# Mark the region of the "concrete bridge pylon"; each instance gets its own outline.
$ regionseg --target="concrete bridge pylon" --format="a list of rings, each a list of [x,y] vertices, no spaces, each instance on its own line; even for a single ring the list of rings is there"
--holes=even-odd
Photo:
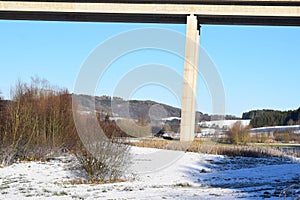
[[[187,15],[186,36],[185,56],[184,65],[184,75],[182,97],[182,102],[180,134],[180,142],[188,142],[193,141],[194,137],[195,129],[195,120],[197,104],[196,101],[197,86],[198,72],[199,48],[200,36],[198,27],[198,22],[197,17],[192,14],[188,16]]]

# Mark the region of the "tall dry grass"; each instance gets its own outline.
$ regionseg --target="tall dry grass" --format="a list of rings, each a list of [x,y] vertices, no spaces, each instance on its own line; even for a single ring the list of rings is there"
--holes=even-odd
[[[287,155],[280,150],[275,148],[259,146],[249,145],[228,145],[218,144],[207,142],[198,139],[187,145],[189,145],[185,150],[189,152],[205,153],[210,154],[230,156],[256,157],[258,158],[265,157],[282,157]],[[162,140],[152,139],[154,140],[145,140],[138,142],[134,142],[130,144],[132,145],[142,147],[164,149],[179,150],[173,147],[177,145],[179,146],[182,144],[178,141],[174,141]]]

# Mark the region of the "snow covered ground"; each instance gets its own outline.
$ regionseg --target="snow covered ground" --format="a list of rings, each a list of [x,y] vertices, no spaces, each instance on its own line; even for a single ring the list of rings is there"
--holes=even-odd
[[[265,198],[276,199],[285,188],[292,187],[287,193],[290,199],[300,194],[300,173],[300,163],[295,159],[265,158],[258,159],[237,157],[233,158],[228,158],[220,156],[192,153],[182,153],[172,164],[153,173],[142,173],[131,177],[129,181],[117,183],[100,185],[80,184],[70,184],[70,181],[82,176],[82,172],[74,167],[75,160],[73,156],[60,157],[53,159],[48,162],[24,162],[0,169],[0,199],[148,199],[241,199],[261,199]],[[139,154],[151,154],[158,150],[146,148],[132,147],[133,161],[143,163],[151,163],[151,156],[147,159],[137,159]],[[165,154],[166,150],[159,150],[160,153]],[[283,193],[280,199],[284,199]],[[128,171],[133,171],[129,167]]]

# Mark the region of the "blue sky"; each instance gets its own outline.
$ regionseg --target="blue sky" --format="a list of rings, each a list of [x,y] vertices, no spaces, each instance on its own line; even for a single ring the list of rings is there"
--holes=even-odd
[[[299,82],[300,66],[300,27],[266,27],[244,26],[221,26],[203,25],[201,29],[201,45],[207,52],[215,64],[222,78],[226,96],[226,113],[241,116],[242,112],[254,109],[260,109],[264,108],[285,110],[298,108],[300,104]],[[68,88],[72,93],[76,78],[84,61],[95,48],[104,41],[117,34],[138,28],[155,27],[171,29],[184,34],[186,25],[147,24],[94,23],[14,21],[0,21],[0,66],[1,70],[0,77],[0,90],[5,98],[10,98],[10,87],[14,85],[18,79],[28,83],[33,75],[46,79],[52,84]],[[136,65],[152,62],[172,66],[176,72],[183,75],[183,61],[175,56],[153,50],[144,50],[126,56],[114,63],[99,82],[96,95],[111,95],[118,81]],[[147,85],[134,92],[132,96],[133,99],[149,99],[180,107],[180,100],[166,88],[156,85]],[[199,80],[197,96],[198,100],[198,111],[212,113],[211,97],[201,76],[199,76]]]

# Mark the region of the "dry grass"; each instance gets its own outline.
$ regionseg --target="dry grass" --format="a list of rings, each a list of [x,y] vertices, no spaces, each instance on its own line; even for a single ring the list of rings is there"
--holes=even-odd
[[[125,181],[127,180],[121,179],[118,179],[114,180],[100,181],[84,180],[74,180],[69,182],[69,183],[74,185],[85,184],[93,185],[100,184],[116,183],[126,182]]]
[[[255,157],[259,158],[266,157],[284,157],[285,155],[282,151],[272,148],[268,147],[248,146],[249,145],[244,146],[230,145],[222,146],[218,145],[214,147],[210,153],[213,154],[223,155],[230,156],[234,156],[251,157]]]
[[[170,142],[171,144],[171,141],[165,140],[142,140],[144,141],[136,142],[131,142],[130,145],[139,147],[152,148],[164,149]]]
[[[230,156],[256,157],[260,158],[263,157],[281,157],[285,156],[285,153],[277,149],[269,147],[265,147],[249,145],[236,145],[220,144],[216,143],[206,142],[200,139],[197,139],[191,143],[185,143],[183,144],[179,141],[173,141],[153,139],[154,140],[148,140],[137,142],[130,143],[132,145],[141,147],[154,148],[162,149],[177,150],[184,150],[190,152],[195,152],[211,154]],[[177,149],[176,147],[177,144]]]

